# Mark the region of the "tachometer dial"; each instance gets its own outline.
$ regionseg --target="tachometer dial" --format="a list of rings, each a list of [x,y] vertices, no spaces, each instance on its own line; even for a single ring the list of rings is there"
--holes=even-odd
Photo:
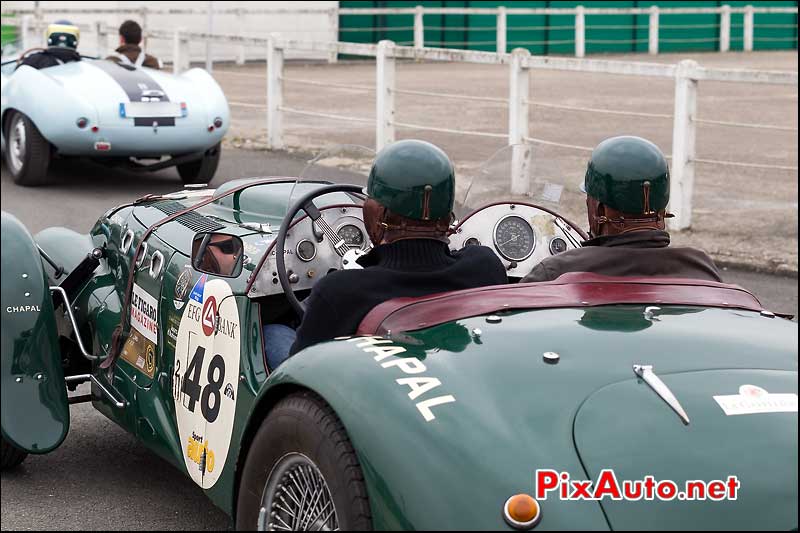
[[[343,239],[348,246],[353,247],[362,247],[364,243],[364,236],[361,230],[356,225],[348,224],[339,228],[337,232],[338,236]]]
[[[522,261],[528,258],[533,252],[535,245],[535,235],[533,229],[530,224],[520,217],[515,215],[511,215],[503,218],[495,226],[493,238],[495,247],[500,254],[509,261]]]
[[[307,262],[312,260],[316,255],[316,247],[310,240],[304,239],[298,243],[296,250],[298,257],[302,260]]]

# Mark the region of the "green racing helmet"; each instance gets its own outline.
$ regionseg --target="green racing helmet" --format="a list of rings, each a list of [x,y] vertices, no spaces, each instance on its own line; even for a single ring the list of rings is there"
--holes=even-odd
[[[604,140],[593,150],[581,189],[591,197],[610,207],[623,213],[634,214],[653,214],[665,209],[669,201],[670,183],[669,168],[665,157],[659,148],[651,142],[642,138],[633,136],[619,136]]]
[[[367,185],[367,195],[394,213],[409,218],[419,220],[436,220],[449,216],[453,209],[455,190],[455,175],[453,163],[441,149],[430,143],[418,140],[401,140],[393,143],[384,148],[377,154],[371,169]]]

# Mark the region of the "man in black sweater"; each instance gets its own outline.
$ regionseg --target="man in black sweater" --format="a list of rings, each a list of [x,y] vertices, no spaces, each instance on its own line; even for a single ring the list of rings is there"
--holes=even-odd
[[[453,253],[448,248],[448,232],[451,221],[455,190],[454,167],[444,151],[429,143],[412,139],[392,143],[377,155],[370,174],[367,189],[368,198],[363,206],[364,224],[375,247],[358,261],[364,270],[342,270],[327,275],[315,285],[307,301],[308,305],[290,353],[294,353],[308,346],[340,336],[353,335],[366,314],[381,302],[398,297],[417,297],[442,292],[507,283],[505,268],[491,249],[480,246],[470,246]]]
[[[527,282],[551,281],[568,272],[588,272],[611,276],[660,276],[723,281],[713,261],[704,251],[687,247],[669,247],[671,237],[665,230],[666,207],[669,200],[670,178],[666,159],[656,145],[639,137],[623,136],[608,139],[599,144],[592,153],[586,174],[583,187],[587,195],[587,211],[591,238],[583,243],[583,247],[547,258],[538,264],[522,281]]]
[[[47,26],[46,35],[48,47],[44,49],[37,49],[33,50],[21,60],[17,67],[24,65],[40,69],[75,61],[80,61],[81,57],[77,50],[80,34],[79,28],[67,20],[61,20]]]

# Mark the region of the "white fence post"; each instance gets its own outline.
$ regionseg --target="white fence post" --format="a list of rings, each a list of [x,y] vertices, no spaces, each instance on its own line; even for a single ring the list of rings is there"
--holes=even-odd
[[[678,65],[676,70],[673,133],[672,168],[669,209],[675,216],[668,220],[669,229],[678,230],[688,229],[691,225],[692,200],[695,170],[696,128],[695,117],[697,105],[697,80],[693,78],[697,64],[694,60],[683,60]]]
[[[284,147],[282,118],[283,96],[283,74],[284,50],[280,48],[275,37],[270,35],[268,42],[267,73],[267,98],[268,110],[267,115],[268,149],[280,149]]]
[[[415,7],[414,20],[414,47],[418,49],[424,48],[424,15],[423,6],[418,5]]]
[[[213,65],[211,41],[207,37],[205,45],[205,68],[210,74],[213,70]],[[213,1],[207,1],[207,34],[213,34]]]
[[[30,38],[30,29],[31,15],[23,15],[21,19],[20,34],[20,42],[22,50],[20,51],[22,52],[26,51],[32,48]]]
[[[394,42],[390,40],[383,40],[378,43],[376,58],[376,151],[395,141],[395,128],[394,124],[395,114],[395,73]]]
[[[517,48],[512,51],[510,66],[509,91],[509,107],[508,111],[509,123],[509,134],[508,141],[509,145],[523,144],[529,135],[529,84],[530,72],[525,60],[530,56],[530,52],[524,48]],[[524,165],[513,163],[523,161],[515,152],[512,164],[511,189],[512,194],[524,194],[528,192],[530,184],[523,169]]]
[[[507,15],[505,6],[500,6],[497,8],[496,27],[496,52],[499,54],[505,54],[507,49]]]
[[[97,55],[98,57],[102,57],[106,55],[108,51],[108,30],[105,25],[102,21],[96,21],[95,24],[96,41]]]
[[[339,18],[338,7],[334,7],[329,12],[329,24],[333,34],[332,42],[336,42],[339,41]],[[335,63],[338,61],[338,49],[334,46],[328,56],[328,64]]]
[[[243,9],[239,8],[236,12],[237,27],[240,35],[245,25],[245,18]],[[238,46],[236,59],[235,63],[238,65],[245,65],[245,46],[246,45],[242,44]]]
[[[754,10],[752,5],[745,6],[744,19],[744,33],[743,37],[744,43],[744,51],[753,51],[754,16]]]
[[[585,19],[584,6],[579,5],[575,7],[575,56],[582,59],[585,55]]]
[[[730,32],[731,26],[730,22],[731,14],[731,6],[726,4],[721,6],[720,19],[720,29],[719,52],[728,52],[730,49]]]
[[[648,50],[649,54],[654,55],[658,55],[659,43],[659,7],[654,5],[650,7],[649,17]]]
[[[140,10],[141,25],[142,31],[142,44],[143,46],[147,44],[146,41],[147,36],[149,27],[148,20],[148,10],[147,6],[142,6]]]
[[[34,41],[29,43],[33,46],[40,42],[42,47],[47,47],[47,43],[44,34],[44,21],[42,7],[42,2],[34,2],[34,32],[37,37]]]
[[[173,55],[172,59],[173,65],[173,73],[177,75],[182,71],[187,58],[184,57],[183,40],[182,33],[185,28],[177,28],[174,30],[173,43]]]

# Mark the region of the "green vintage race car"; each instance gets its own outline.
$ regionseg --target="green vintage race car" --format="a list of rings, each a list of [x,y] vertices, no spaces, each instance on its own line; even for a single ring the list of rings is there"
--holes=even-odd
[[[264,360],[263,324],[295,323],[314,281],[333,270],[350,267],[369,246],[360,212],[363,182],[358,172],[349,186],[324,182],[339,170],[315,163],[299,178],[255,178],[229,182],[216,189],[192,189],[141,199],[105,212],[87,235],[52,227],[33,238],[12,214],[2,213],[2,469],[57,448],[69,432],[69,404],[87,401],[189,477],[242,529],[305,530],[346,529],[797,529],[797,324],[775,315],[739,286],[693,280],[613,278],[576,273],[540,285],[514,283],[545,257],[580,245],[583,230],[557,213],[560,183],[516,180],[530,170],[529,147],[512,147],[500,165],[497,158],[460,184],[459,216],[451,241],[452,248],[480,244],[492,247],[507,267],[511,284],[386,302],[366,316],[356,335],[305,348],[271,373]],[[656,497],[567,500],[555,487],[554,480],[597,480],[611,469],[617,480],[729,480],[739,483],[735,499]],[[330,161],[365,159],[338,153]],[[67,394],[88,381],[87,394]]]

